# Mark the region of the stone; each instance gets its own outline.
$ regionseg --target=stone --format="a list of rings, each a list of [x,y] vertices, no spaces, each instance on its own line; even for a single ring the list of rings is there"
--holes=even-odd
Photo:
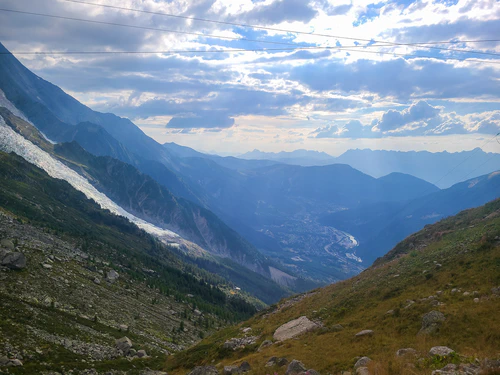
[[[366,367],[371,360],[370,358],[365,356],[366,357],[360,357],[362,358],[358,359],[354,366],[355,370],[356,369],[360,367]]]
[[[0,356],[0,367],[2,366],[6,366],[10,361],[10,359],[4,356]]]
[[[190,372],[186,375],[219,375],[219,373],[216,367],[212,366],[197,366]]]
[[[247,372],[251,370],[251,368],[250,364],[246,361],[245,361],[241,363],[239,367],[239,371],[242,372]]]
[[[491,290],[492,294],[496,295],[500,295],[500,286],[496,287],[493,287]]]
[[[285,375],[299,374],[306,371],[306,369],[303,363],[299,361],[294,359],[289,364],[286,371]]]
[[[370,373],[368,368],[366,367],[360,367],[356,369],[356,375],[371,375],[371,373]]]
[[[397,357],[401,357],[409,355],[415,356],[417,355],[417,351],[415,349],[411,348],[402,348],[397,351],[396,354]]]
[[[454,350],[449,348],[445,346],[435,346],[437,347],[432,347],[429,352],[429,356],[447,356],[454,352]]]
[[[106,278],[109,282],[113,283],[114,282],[119,278],[119,274],[114,270],[112,269],[106,273]]]
[[[45,269],[48,269],[49,270],[53,268],[53,266],[49,264],[44,263],[43,265],[42,263],[42,267]]]
[[[0,247],[4,249],[12,251],[15,247],[13,241],[12,241],[8,239],[2,239],[0,242]]]
[[[137,351],[137,355],[139,358],[143,358],[147,357],[147,354],[145,350],[142,349]]]
[[[100,278],[96,277],[95,277],[93,281],[95,284],[99,285],[101,282]]]
[[[240,372],[239,367],[234,365],[230,365],[232,366],[224,366],[223,371],[223,375],[229,375],[236,374]]]
[[[359,332],[354,336],[358,337],[371,336],[375,333],[374,332],[373,330],[363,330]]]
[[[475,303],[479,303],[480,301],[480,299],[476,297],[476,298],[473,299],[474,304]]]
[[[283,325],[278,328],[274,333],[273,338],[278,341],[282,341],[290,339],[305,333],[319,328],[319,325],[309,320],[306,316],[302,316]]]
[[[263,349],[272,345],[273,344],[271,340],[266,340],[262,342],[258,349],[258,353],[259,352]]]
[[[253,328],[247,327],[245,328],[243,328],[242,331],[243,333],[247,333],[253,330],[251,329]]]
[[[129,327],[127,325],[123,324],[121,325],[119,325],[119,330],[123,332],[124,332],[128,331]]]
[[[278,366],[281,367],[288,365],[289,361],[284,357],[280,358],[276,362]]]
[[[248,345],[252,345],[256,343],[257,337],[255,336],[249,336],[251,337],[237,338],[232,338],[226,341],[222,346],[226,349],[236,350],[245,348]]]
[[[128,355],[133,345],[131,340],[127,337],[126,336],[116,340],[115,344],[117,349],[123,351],[121,352],[125,355]]]
[[[7,367],[19,367],[23,366],[23,363],[18,359],[11,359],[7,365]]]
[[[270,358],[265,365],[265,367],[271,367],[276,365],[277,363],[278,358],[275,356],[274,356]]]
[[[463,296],[466,297],[471,295],[471,293],[466,291],[466,292],[463,293]]]
[[[135,349],[131,348],[129,351],[129,355],[133,357],[134,356],[136,356],[137,352]]]
[[[331,331],[336,332],[341,331],[345,328],[340,324],[336,324],[331,327]]]
[[[6,252],[2,257],[1,261],[1,265],[9,268],[15,270],[21,270],[25,268],[27,263],[26,258],[24,254],[19,252]]]
[[[441,325],[446,319],[443,313],[433,310],[423,316],[422,321],[422,325],[420,330],[418,334],[431,334],[436,333]]]

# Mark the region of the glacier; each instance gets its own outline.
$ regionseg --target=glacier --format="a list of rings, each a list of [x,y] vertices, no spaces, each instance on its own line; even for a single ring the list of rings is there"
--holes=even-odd
[[[100,192],[83,177],[62,163],[52,157],[51,155],[17,133],[6,124],[2,116],[0,116],[0,150],[8,153],[13,152],[48,173],[51,177],[64,180],[81,192],[88,198],[93,200],[103,208],[117,215],[125,217],[140,228],[166,242],[180,240],[181,236],[169,230],[160,228],[131,214],[110,199],[104,194]],[[3,92],[0,95],[0,103],[7,104]],[[12,106],[14,110],[18,110]],[[23,117],[22,113],[19,113]]]

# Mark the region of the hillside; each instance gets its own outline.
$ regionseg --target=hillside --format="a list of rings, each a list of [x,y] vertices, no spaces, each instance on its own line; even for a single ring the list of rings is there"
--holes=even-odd
[[[0,153],[0,173],[4,178],[0,179],[0,253],[2,260],[0,276],[0,336],[10,345],[0,348],[0,357],[22,355],[25,359],[24,373],[38,373],[36,369],[54,369],[62,365],[75,366],[76,362],[97,361],[96,366],[110,367],[107,361],[116,360],[114,366],[122,366],[129,362],[116,353],[114,340],[126,335],[140,348],[154,355],[145,362],[138,363],[138,368],[154,365],[166,353],[176,351],[192,344],[216,328],[249,316],[256,311],[253,303],[259,303],[242,292],[235,293],[233,285],[220,276],[212,274],[182,260],[177,249],[166,246],[124,218],[112,214],[63,181],[49,177],[45,172],[13,154]]]
[[[283,373],[287,366],[272,365],[265,367],[271,357],[300,360],[309,369],[313,369],[322,374],[339,374],[343,371],[360,374],[428,374],[450,363],[463,366],[464,372],[443,372],[443,374],[478,374],[480,366],[500,366],[500,362],[490,361],[499,359],[500,325],[500,249],[500,200],[495,200],[481,207],[468,210],[429,226],[409,237],[371,267],[353,278],[283,301],[261,312],[246,322],[218,332],[193,347],[168,359],[166,367],[170,374],[183,374],[197,365],[215,365],[220,372],[224,366],[238,365],[247,360],[255,374]],[[305,315],[311,322],[302,319],[302,327],[310,329],[292,339],[277,339],[272,336],[283,335],[283,329],[276,331],[282,325]],[[224,343],[233,338],[247,335],[257,336],[255,344],[232,351],[224,348]],[[451,347],[453,353],[443,356],[427,354],[435,346]],[[366,369],[354,371],[354,364],[364,355],[371,359]],[[413,348],[405,355],[397,356],[395,352],[404,348]],[[287,329],[286,333],[293,334],[293,329]],[[498,370],[485,373],[499,374]]]

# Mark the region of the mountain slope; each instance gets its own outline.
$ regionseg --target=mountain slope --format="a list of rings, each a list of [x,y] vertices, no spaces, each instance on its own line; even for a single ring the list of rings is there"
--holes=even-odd
[[[441,188],[447,188],[468,178],[484,175],[500,169],[500,154],[486,153],[477,147],[473,150],[454,153],[442,152],[433,153],[425,151],[411,151],[407,152],[361,149],[349,150],[337,157],[336,162],[348,164],[361,171],[375,177],[383,176],[395,172],[405,173],[436,184]]]
[[[427,374],[451,362],[474,369],[480,364],[500,367],[500,362],[482,362],[485,358],[496,359],[500,356],[497,344],[500,338],[500,316],[496,313],[500,308],[500,199],[475,209],[468,210],[430,226],[406,239],[385,257],[356,277],[280,302],[243,323],[216,333],[195,346],[168,359],[167,368],[170,374],[181,374],[195,366],[218,363],[217,368],[249,361],[253,374],[281,373],[286,367],[273,366],[265,367],[271,357],[285,357],[290,361],[295,358],[322,374],[338,374],[348,370],[354,373],[353,366],[360,357],[367,356],[373,360],[367,365],[371,374]],[[279,342],[272,337],[277,328],[303,315],[323,326],[292,339]],[[250,327],[252,334],[259,337],[255,345],[233,351],[224,350],[223,343],[230,338],[244,336],[243,327]],[[438,345],[450,347],[458,353],[448,357],[428,356],[429,350]],[[430,316],[445,316],[430,329],[423,317],[435,310]],[[415,355],[397,356],[396,352],[403,348],[415,348]],[[271,346],[256,350],[264,340],[272,340]],[[356,336],[361,330],[373,330],[372,335]],[[420,333],[423,323],[426,330]]]

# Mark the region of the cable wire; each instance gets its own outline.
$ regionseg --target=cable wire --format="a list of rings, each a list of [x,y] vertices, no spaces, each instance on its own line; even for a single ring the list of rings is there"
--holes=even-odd
[[[142,26],[95,20],[84,19],[80,18],[25,11],[2,8],[0,8],[0,11],[36,16],[90,23],[112,26],[124,27],[152,31],[156,31],[189,35],[193,35],[206,38],[222,39],[226,40],[243,41],[255,43],[296,46],[301,47],[307,47],[305,46],[301,46],[296,43],[271,41],[234,37],[208,34],[193,32]],[[500,53],[487,52],[471,50],[440,47],[427,46],[423,44],[409,43],[400,43],[351,38],[345,38],[348,39],[365,41],[375,43],[379,43],[379,45],[374,44],[362,46],[349,46],[346,48],[369,48],[378,47],[401,46],[430,49],[442,51],[448,51],[462,53],[469,53],[481,55],[496,56],[500,57]],[[343,48],[341,47],[335,47],[331,46],[331,48]]]

